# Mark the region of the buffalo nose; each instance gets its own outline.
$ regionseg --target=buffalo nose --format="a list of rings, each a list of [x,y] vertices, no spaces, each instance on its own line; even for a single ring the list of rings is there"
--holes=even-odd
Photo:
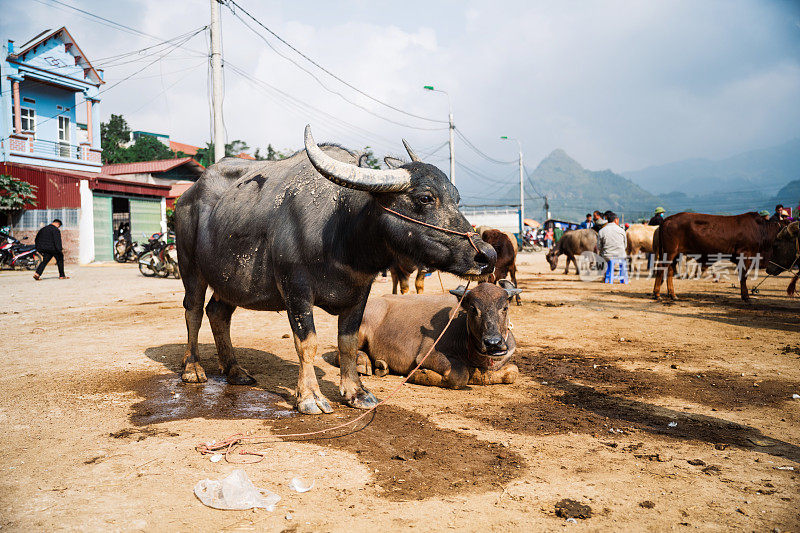
[[[475,263],[480,267],[481,274],[493,272],[497,257],[496,252],[492,246],[479,239],[476,244],[478,251],[474,258]]]
[[[500,335],[494,335],[492,336],[484,337],[484,343],[488,349],[496,349],[501,347],[503,340]]]

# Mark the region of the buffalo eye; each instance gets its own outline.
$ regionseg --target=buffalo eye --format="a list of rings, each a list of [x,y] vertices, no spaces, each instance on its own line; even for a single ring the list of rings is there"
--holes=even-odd
[[[430,194],[423,194],[418,197],[418,201],[422,204],[424,205],[428,205],[433,204],[435,200],[433,196]]]

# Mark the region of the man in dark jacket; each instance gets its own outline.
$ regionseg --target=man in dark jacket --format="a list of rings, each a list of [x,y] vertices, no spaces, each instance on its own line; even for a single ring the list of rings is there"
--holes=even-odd
[[[648,225],[653,226],[660,226],[664,220],[663,214],[665,213],[665,209],[662,207],[657,207],[655,210],[654,215],[649,221]]]
[[[60,228],[62,224],[61,220],[55,219],[52,223],[40,229],[35,238],[35,243],[37,250],[41,255],[42,259],[33,276],[35,280],[39,280],[46,266],[52,258],[55,258],[59,273],[59,279],[67,279],[64,270],[64,261]]]

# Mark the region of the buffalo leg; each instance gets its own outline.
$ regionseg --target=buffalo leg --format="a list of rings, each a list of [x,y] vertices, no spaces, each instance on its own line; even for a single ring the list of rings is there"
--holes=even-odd
[[[496,371],[490,370],[486,370],[475,368],[471,369],[470,374],[469,384],[474,385],[510,384],[515,382],[519,374],[518,367],[513,364],[509,364]]]
[[[454,364],[442,353],[435,351],[428,358],[421,369],[411,375],[409,382],[415,384],[456,389],[464,388],[467,384],[470,376],[468,368],[460,364]]]
[[[516,268],[515,264],[512,264],[509,269],[509,273],[514,286],[518,288],[518,285],[516,277]],[[520,296],[517,293],[515,296],[515,302],[517,306],[522,305]]]
[[[198,334],[203,320],[203,307],[207,285],[197,274],[182,275],[182,279],[185,289],[185,296],[183,301],[188,337],[187,347],[182,362],[182,373],[181,378],[183,382],[192,383],[201,383],[207,380],[204,370],[198,361]]]
[[[656,271],[652,296],[654,299],[658,300],[660,295],[661,287],[663,283],[664,279],[664,271],[662,262],[663,258],[656,256],[653,258],[654,263],[654,267]]]
[[[360,303],[347,311],[339,315],[338,326],[338,345],[340,368],[340,392],[345,401],[349,406],[362,409],[369,409],[377,405],[378,401],[374,395],[362,385],[357,369],[357,356],[359,345],[358,333],[362,320],[368,294],[367,292]]]
[[[415,281],[415,289],[418,294],[423,294],[424,290],[424,284],[426,271],[421,268],[417,270],[417,275]]]
[[[750,297],[747,288],[747,274],[750,269],[752,263],[751,259],[743,259],[743,263],[740,274],[740,283],[741,297],[744,302],[749,303],[750,301]]]
[[[236,307],[212,297],[206,307],[206,311],[215,341],[221,371],[226,375],[228,384],[241,385],[254,385],[257,381],[241,367],[236,360],[233,346],[231,340],[230,333],[231,317]]]
[[[294,342],[300,363],[296,400],[298,411],[305,414],[311,414],[332,413],[333,409],[329,402],[321,393],[315,372],[314,362],[318,348],[312,309],[310,298],[306,299],[296,295],[286,298],[287,308],[287,313],[294,336]]]
[[[675,300],[677,299],[675,294],[674,287],[674,277],[678,261],[678,257],[674,256],[670,261],[669,266],[667,269],[667,285],[668,295],[670,299]]]
[[[564,274],[566,275],[569,273],[569,269],[570,261],[574,261],[574,256],[570,255],[572,254],[567,254],[566,257],[566,262]],[[577,265],[576,268],[577,270]]]

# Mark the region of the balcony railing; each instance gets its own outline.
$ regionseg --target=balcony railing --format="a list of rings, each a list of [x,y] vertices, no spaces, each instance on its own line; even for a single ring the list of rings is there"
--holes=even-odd
[[[40,139],[33,139],[29,137],[12,135],[9,140],[11,151],[28,155],[37,156],[46,159],[50,159],[54,158],[81,161],[85,161],[88,163],[100,163],[100,154],[99,150],[93,150],[88,144],[76,145],[65,142]]]

